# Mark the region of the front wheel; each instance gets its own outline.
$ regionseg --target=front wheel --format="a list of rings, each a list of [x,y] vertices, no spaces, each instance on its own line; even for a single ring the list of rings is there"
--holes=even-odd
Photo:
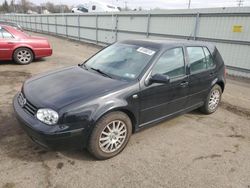
[[[88,149],[90,153],[98,159],[106,159],[111,158],[115,156],[121,152],[125,147],[127,144],[132,133],[132,124],[130,119],[125,113],[121,112],[111,112],[111,113],[104,115],[97,123],[94,129],[93,130],[89,140]]]
[[[210,114],[215,112],[218,108],[219,104],[221,100],[222,90],[220,86],[216,84],[217,85],[214,85],[210,91],[203,107],[201,107],[201,111],[205,113],[206,114]]]
[[[19,48],[17,49],[16,49],[13,55],[13,58],[16,63],[21,64],[23,65],[28,64],[32,62],[34,58],[33,52],[30,49],[26,48]]]

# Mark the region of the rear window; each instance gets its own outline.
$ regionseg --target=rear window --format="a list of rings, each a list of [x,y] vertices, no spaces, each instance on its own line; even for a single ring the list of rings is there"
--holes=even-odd
[[[190,69],[191,73],[198,72],[200,72],[207,69],[207,64],[204,52],[202,47],[187,47],[188,56],[189,56]]]
[[[206,47],[203,47],[203,49],[204,51],[207,64],[207,67],[210,68],[214,68],[215,67],[215,63],[210,52],[209,51]]]

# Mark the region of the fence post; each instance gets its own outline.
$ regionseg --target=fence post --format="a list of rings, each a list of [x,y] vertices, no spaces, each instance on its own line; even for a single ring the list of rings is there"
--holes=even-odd
[[[55,15],[55,28],[56,36],[58,34],[57,27],[57,15]]]
[[[96,15],[96,44],[98,44],[98,15]]]
[[[147,25],[146,38],[150,37],[149,36],[149,34],[150,24],[151,14],[149,13],[147,17]]]
[[[65,22],[66,30],[66,38],[68,38],[68,24],[67,17],[64,13],[65,18]]]
[[[195,26],[194,30],[194,34],[193,38],[195,41],[197,36],[199,24],[200,15],[199,11],[196,16]]]
[[[49,20],[49,16],[47,15],[46,14],[47,20],[48,33],[50,33],[50,29]]]
[[[41,30],[43,33],[43,28],[42,15],[40,15],[40,18]]]
[[[29,26],[31,31],[33,31],[32,26],[31,20],[31,16],[29,16],[29,24],[30,22]]]
[[[37,16],[35,16],[35,29],[37,33]]]
[[[115,32],[115,42],[117,42],[118,38],[118,15],[116,13],[116,19]]]
[[[80,15],[78,13],[78,38],[79,42],[81,39],[81,35],[80,30],[81,30],[80,25]]]

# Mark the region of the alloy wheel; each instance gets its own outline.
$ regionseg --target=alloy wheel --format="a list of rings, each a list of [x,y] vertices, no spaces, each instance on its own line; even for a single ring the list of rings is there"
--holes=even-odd
[[[127,134],[127,127],[124,122],[119,120],[115,120],[106,125],[101,133],[99,140],[99,146],[102,151],[106,153],[111,153],[117,151],[123,144],[126,138]]]
[[[25,64],[30,62],[32,57],[32,56],[29,51],[28,51],[24,49],[25,50],[22,50],[18,51],[17,55],[17,59],[18,59],[20,63],[24,63]]]
[[[220,94],[219,90],[213,90],[210,96],[210,98],[208,104],[209,109],[212,110],[216,109],[219,103],[220,99]]]

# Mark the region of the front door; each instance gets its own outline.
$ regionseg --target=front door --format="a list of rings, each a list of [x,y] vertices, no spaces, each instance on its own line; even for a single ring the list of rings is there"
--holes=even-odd
[[[141,86],[140,99],[140,126],[142,126],[155,121],[160,120],[183,109],[185,109],[187,101],[188,89],[188,77],[186,74],[184,55],[182,46],[177,48],[169,49],[160,57],[152,69],[151,75],[157,74],[161,74],[166,75],[170,77],[170,82],[166,84],[162,84],[154,83],[148,86]]]
[[[12,34],[11,34],[6,30],[4,28],[0,27],[0,60],[5,60],[10,59],[12,58],[13,48],[15,45],[15,39]]]

